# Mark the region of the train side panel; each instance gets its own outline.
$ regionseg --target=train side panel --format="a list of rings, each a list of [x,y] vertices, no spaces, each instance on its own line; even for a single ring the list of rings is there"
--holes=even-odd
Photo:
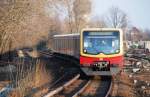
[[[67,36],[57,36],[52,38],[54,38],[53,41],[53,47],[54,51],[62,54],[65,54],[76,57],[77,58],[79,58],[80,54],[79,56],[80,51],[78,50],[80,50],[79,39],[79,35],[74,35],[76,36],[71,35],[73,36],[67,35],[69,36],[65,35]]]

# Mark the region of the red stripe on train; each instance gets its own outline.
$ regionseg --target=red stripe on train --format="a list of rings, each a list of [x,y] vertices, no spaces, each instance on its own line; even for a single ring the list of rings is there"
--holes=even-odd
[[[104,58],[96,58],[90,57],[80,56],[80,64],[86,66],[90,66],[90,64],[91,64],[95,61],[109,61],[111,65],[112,64],[120,64],[118,65],[122,67],[123,65],[123,56],[119,56]]]

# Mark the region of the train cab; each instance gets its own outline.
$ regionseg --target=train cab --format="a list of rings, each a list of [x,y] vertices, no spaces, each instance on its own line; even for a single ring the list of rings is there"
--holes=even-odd
[[[83,29],[80,34],[80,64],[81,68],[87,76],[88,75],[109,75],[107,76],[111,75],[115,75],[120,72],[121,69],[123,65],[123,34],[121,29],[111,28],[113,29],[107,28],[91,28],[89,29]]]

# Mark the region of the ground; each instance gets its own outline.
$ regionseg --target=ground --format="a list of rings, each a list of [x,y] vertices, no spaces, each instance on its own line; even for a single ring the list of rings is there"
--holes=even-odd
[[[145,69],[145,71],[134,73],[128,72],[124,72],[120,75],[116,75],[118,76],[114,77],[113,82],[114,80],[113,84],[113,88],[111,94],[112,97],[119,97],[117,96],[122,97],[150,97],[150,87],[149,89],[150,81],[150,71],[146,71]]]

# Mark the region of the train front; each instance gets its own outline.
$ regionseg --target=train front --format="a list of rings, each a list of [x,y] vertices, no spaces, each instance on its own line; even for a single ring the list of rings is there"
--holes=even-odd
[[[80,64],[81,68],[86,75],[104,75],[108,76],[115,75],[120,72],[123,65],[123,38],[122,31],[119,29],[106,29],[102,28],[104,29],[84,29],[80,34]]]

